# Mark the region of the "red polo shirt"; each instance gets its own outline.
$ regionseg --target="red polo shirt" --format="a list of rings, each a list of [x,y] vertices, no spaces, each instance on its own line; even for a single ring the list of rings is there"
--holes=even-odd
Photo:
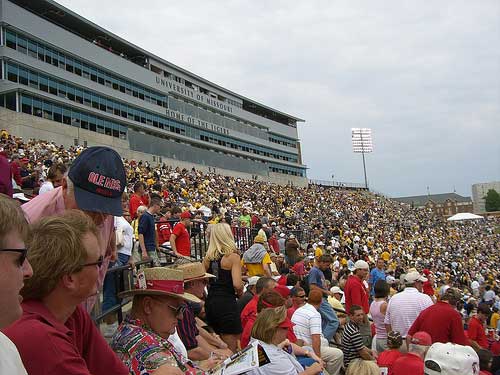
[[[368,294],[365,287],[363,283],[357,276],[351,275],[348,279],[345,286],[344,290],[345,300],[345,308],[346,312],[349,312],[352,305],[357,305],[361,306],[366,314],[368,314],[369,310]]]
[[[259,295],[254,295],[254,296],[247,304],[242,311],[240,315],[242,326],[243,327],[245,327],[250,318],[255,318],[257,314],[257,304],[259,297]]]
[[[30,300],[22,303],[23,309],[23,314],[21,318],[3,331],[16,345],[27,371],[31,375],[44,375],[48,374],[55,375],[102,375],[115,374],[128,375],[129,371],[110,348],[86,311],[79,306],[64,324],[57,320],[41,301],[35,300]]]
[[[461,345],[469,345],[469,341],[466,336],[463,327],[461,316],[449,303],[439,301],[435,304],[422,311],[408,331],[408,335],[412,336],[419,331],[426,331],[431,337],[433,343],[438,342],[445,343],[449,342]]]
[[[183,223],[179,221],[174,227],[172,234],[176,235],[175,244],[177,252],[182,255],[187,257],[191,256],[190,240],[189,233]]]
[[[482,322],[474,315],[469,322],[467,334],[470,340],[475,340],[483,349],[488,349],[488,341],[485,332],[485,328]]]

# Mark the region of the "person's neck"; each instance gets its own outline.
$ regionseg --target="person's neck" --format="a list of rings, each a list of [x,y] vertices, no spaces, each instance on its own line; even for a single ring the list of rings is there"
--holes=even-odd
[[[58,321],[64,324],[74,312],[77,307],[79,303],[75,303],[72,298],[56,289],[46,297],[41,300],[45,306],[52,314],[56,319]]]

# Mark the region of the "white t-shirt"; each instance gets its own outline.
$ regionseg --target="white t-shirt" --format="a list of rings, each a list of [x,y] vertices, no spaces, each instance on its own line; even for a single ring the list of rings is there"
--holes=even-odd
[[[316,309],[315,307],[309,304],[305,304],[305,305],[297,309],[292,316],[291,320],[295,324],[293,328],[295,334],[298,339],[302,339],[306,345],[312,345],[312,334],[318,334],[322,335],[321,315]]]
[[[132,253],[133,241],[134,235],[134,231],[132,227],[125,218],[116,216],[114,219],[114,225],[117,231],[121,230],[123,234],[123,246],[117,247],[117,252],[130,256]]]
[[[19,375],[27,375],[26,371],[23,364],[16,347],[9,338],[0,332],[0,374]]]
[[[47,192],[54,190],[54,186],[53,186],[52,182],[48,181],[45,181],[41,186],[39,190],[39,195],[41,195]]]
[[[259,340],[252,339],[251,342],[257,341],[262,347],[266,353],[270,361],[271,362],[248,372],[249,375],[295,375],[304,371],[303,367],[299,363],[294,356],[277,347],[278,346],[265,343]]]
[[[181,353],[187,360],[188,356],[187,350],[184,344],[180,338],[176,329],[173,335],[172,333],[168,338],[168,341],[173,345],[177,352]]]

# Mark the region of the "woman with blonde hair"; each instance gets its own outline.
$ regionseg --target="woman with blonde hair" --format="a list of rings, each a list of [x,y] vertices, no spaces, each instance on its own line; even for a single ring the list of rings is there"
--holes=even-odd
[[[346,371],[346,375],[380,375],[380,369],[377,364],[373,361],[360,359],[352,360],[349,365]]]
[[[323,369],[322,365],[316,362],[309,366],[305,370],[292,354],[285,350],[289,345],[287,338],[288,330],[294,325],[287,316],[286,307],[282,306],[275,308],[266,308],[259,313],[252,329],[252,342],[256,341],[262,346],[271,362],[249,372],[250,375],[271,375],[276,374],[299,375],[313,375],[321,373]]]
[[[206,317],[208,323],[228,346],[233,352],[237,352],[238,340],[242,331],[242,327],[239,312],[236,301],[238,296],[242,295],[243,285],[241,275],[241,267],[240,258],[230,226],[225,223],[218,223],[211,226],[208,248],[203,263],[207,271],[217,277],[211,280],[208,289],[208,295],[205,304]]]

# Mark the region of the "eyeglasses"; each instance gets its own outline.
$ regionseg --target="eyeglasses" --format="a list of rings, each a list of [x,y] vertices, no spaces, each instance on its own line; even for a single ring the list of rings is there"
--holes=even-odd
[[[298,298],[305,299],[306,297],[306,295],[297,295],[296,297]]]
[[[81,265],[82,267],[91,266],[96,266],[101,267],[103,263],[104,259],[105,258],[101,255],[96,262],[86,263]]]
[[[26,259],[28,250],[27,248],[22,248],[24,249],[0,249],[0,251],[11,252],[15,252],[20,253],[20,255],[18,259],[18,264],[20,268],[24,263]]]
[[[186,305],[184,303],[180,305],[177,307],[172,306],[165,301],[161,299],[152,297],[151,298],[165,305],[173,311],[175,317],[183,316],[184,313],[186,309]]]

